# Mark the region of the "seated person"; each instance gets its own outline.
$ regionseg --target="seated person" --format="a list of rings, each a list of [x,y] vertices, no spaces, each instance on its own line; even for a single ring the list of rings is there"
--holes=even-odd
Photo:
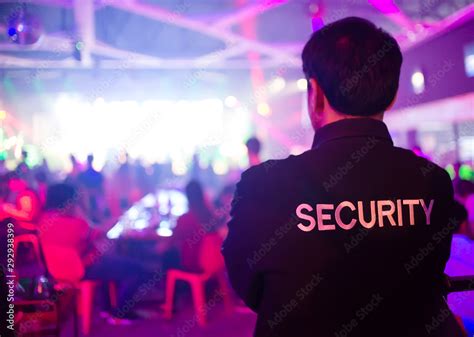
[[[111,311],[110,323],[127,323],[128,319],[135,318],[135,314],[127,310],[127,312],[121,311],[126,301],[133,297],[137,289],[146,279],[146,272],[142,266],[134,261],[122,256],[115,255],[109,243],[105,244],[101,247],[95,245],[101,235],[100,231],[91,229],[85,219],[78,214],[77,209],[78,194],[73,186],[66,184],[55,184],[48,189],[45,211],[39,221],[39,233],[43,248],[49,245],[58,246],[66,246],[74,249],[81,258],[85,268],[85,279],[104,281],[118,281],[122,290],[118,299],[118,308]]]
[[[181,268],[189,271],[200,272],[199,259],[199,253],[203,237],[209,232],[213,232],[213,215],[205,200],[203,191],[200,183],[196,181],[190,181],[185,188],[188,201],[189,211],[178,219],[174,232],[173,239],[174,247],[179,251]]]
[[[19,226],[16,230],[17,235],[22,233],[36,230],[36,221],[41,210],[41,203],[38,194],[33,189],[29,187],[27,180],[25,179],[19,174],[15,172],[12,172],[7,174],[5,178],[7,186],[7,195],[0,207],[0,216],[1,220],[9,218],[14,218]]]

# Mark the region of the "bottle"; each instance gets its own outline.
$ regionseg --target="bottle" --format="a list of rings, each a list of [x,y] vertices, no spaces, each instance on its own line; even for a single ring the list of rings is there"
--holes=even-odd
[[[48,280],[45,276],[41,276],[36,279],[36,282],[34,290],[34,297],[38,299],[46,299],[50,297],[50,285]]]

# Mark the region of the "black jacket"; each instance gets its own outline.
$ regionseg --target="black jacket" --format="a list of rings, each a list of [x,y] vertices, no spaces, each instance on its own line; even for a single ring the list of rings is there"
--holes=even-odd
[[[411,337],[434,336],[453,337],[458,335],[456,323],[443,298],[445,281],[443,272],[449,256],[452,235],[458,224],[452,212],[453,194],[451,181],[446,171],[409,151],[394,146],[385,123],[364,118],[343,120],[325,126],[316,132],[312,149],[300,155],[280,160],[267,161],[244,172],[236,190],[229,225],[229,234],[224,244],[223,251],[231,282],[238,295],[258,314],[255,336],[305,337],[386,336]]]

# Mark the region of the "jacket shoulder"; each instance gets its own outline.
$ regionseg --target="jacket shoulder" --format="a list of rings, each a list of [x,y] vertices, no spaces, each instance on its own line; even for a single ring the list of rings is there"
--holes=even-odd
[[[289,170],[298,166],[299,159],[302,155],[297,156],[291,155],[286,158],[282,159],[274,159],[268,160],[257,165],[251,167],[242,173],[241,181],[252,181],[256,183],[264,184],[266,182],[273,181],[274,179],[278,179],[285,175],[288,179],[288,174]]]

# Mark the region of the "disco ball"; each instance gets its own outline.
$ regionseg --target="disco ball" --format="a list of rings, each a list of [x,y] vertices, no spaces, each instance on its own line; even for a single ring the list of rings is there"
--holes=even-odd
[[[40,38],[43,32],[43,28],[39,20],[35,17],[22,11],[8,21],[7,33],[10,40],[15,43],[22,45],[30,45],[36,43]]]

